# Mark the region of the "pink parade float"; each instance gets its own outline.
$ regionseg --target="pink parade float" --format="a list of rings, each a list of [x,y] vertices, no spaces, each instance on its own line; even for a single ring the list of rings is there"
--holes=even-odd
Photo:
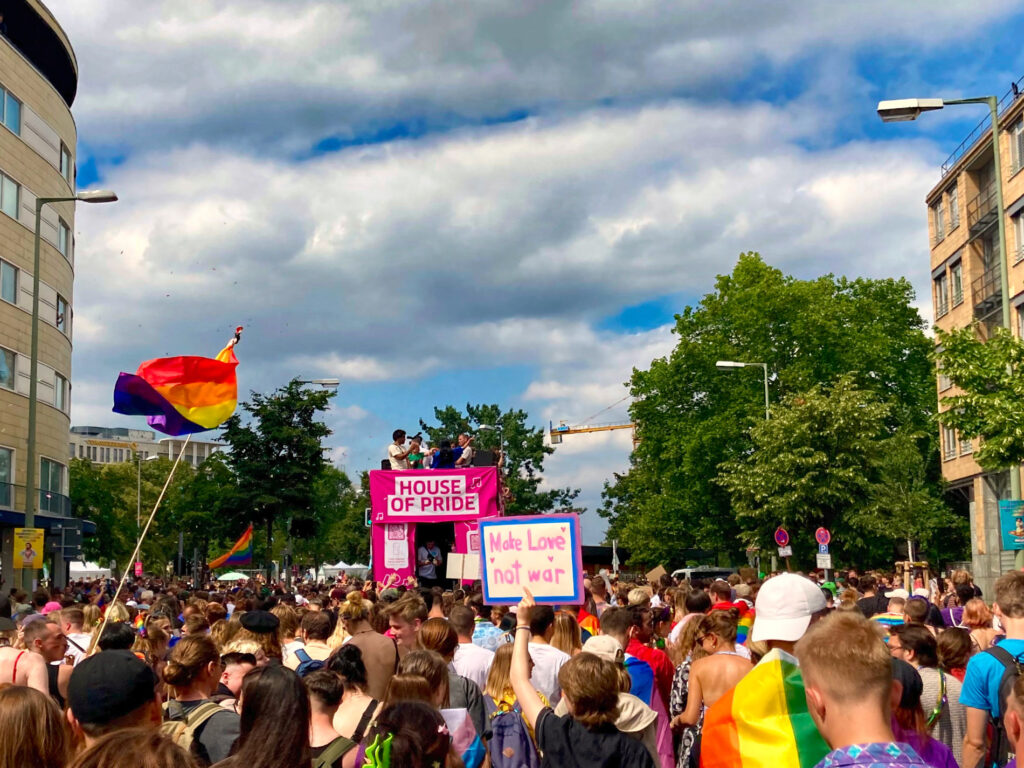
[[[436,574],[442,579],[454,568],[466,582],[478,578],[480,545],[478,522],[481,518],[501,516],[503,512],[498,467],[471,467],[462,469],[426,470],[374,470],[369,473],[371,511],[370,515],[373,577],[377,582],[396,575],[401,579],[416,575],[416,547],[433,540],[443,553],[443,563]]]

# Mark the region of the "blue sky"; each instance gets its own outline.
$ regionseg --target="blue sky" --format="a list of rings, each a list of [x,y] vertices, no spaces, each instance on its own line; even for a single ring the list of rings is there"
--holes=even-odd
[[[947,109],[914,123],[883,125],[873,111],[879,98],[1003,94],[1024,71],[1019,35],[1024,15],[1009,1],[943,3],[926,9],[913,2],[727,4],[550,0],[544,4],[290,2],[90,3],[54,0],[49,4],[76,48],[81,76],[74,112],[79,130],[78,183],[114,187],[122,202],[78,211],[72,423],[139,425],[108,412],[115,373],[157,355],[213,352],[243,323],[242,387],[266,391],[294,377],[338,376],[343,382],[330,416],[332,457],[351,472],[377,466],[394,427],[412,427],[436,406],[484,402],[528,410],[534,423],[581,420],[622,398],[631,371],[670,351],[672,316],[707,291],[743,250],[760,250],[769,262],[796,275],[905,276],[917,286],[922,313],[930,318],[925,194],[938,180],[940,162],[984,115],[982,107]],[[629,434],[618,432],[567,439],[546,464],[551,485],[580,487],[583,505],[597,508],[603,482],[628,466]],[[584,542],[600,541],[603,523],[591,512],[584,517]],[[626,420],[624,403],[601,416],[600,421]]]

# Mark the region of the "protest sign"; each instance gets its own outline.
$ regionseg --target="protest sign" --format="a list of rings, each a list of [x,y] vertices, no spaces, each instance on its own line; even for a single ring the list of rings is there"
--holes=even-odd
[[[493,467],[474,467],[452,471],[436,470],[409,470],[401,471],[377,470],[370,472],[370,486],[372,523],[405,523],[455,521],[499,514],[497,470]]]
[[[523,597],[523,588],[528,587],[539,604],[579,605],[583,600],[583,580],[578,516],[574,514],[483,519],[479,521],[482,572],[485,604],[514,604]]]

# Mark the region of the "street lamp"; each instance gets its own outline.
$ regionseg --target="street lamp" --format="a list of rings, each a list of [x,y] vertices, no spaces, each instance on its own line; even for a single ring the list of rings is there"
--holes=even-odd
[[[503,437],[502,426],[500,423],[495,426],[484,424],[479,424],[477,429],[487,431],[493,431],[497,432],[499,444],[499,453],[503,454]]]
[[[319,379],[301,380],[297,378],[296,383],[303,385],[309,384],[318,385],[325,389],[336,389],[339,387],[340,383],[339,379],[335,378],[321,378]]]
[[[993,154],[995,194],[996,200],[1000,262],[1001,305],[1003,325],[1007,330],[1011,330],[1011,311],[1007,264],[1007,247],[1004,214],[1005,210],[1003,196],[1001,158],[999,136],[998,101],[995,95],[963,99],[945,100],[940,98],[891,100],[878,102],[877,111],[883,122],[894,122],[914,120],[923,112],[957,105],[986,104],[990,111]],[[1016,500],[1021,498],[1020,470],[1018,465],[1010,470],[1010,484],[1011,498]],[[1024,566],[1024,550],[1018,550],[1018,567]]]
[[[40,257],[41,249],[41,212],[44,206],[51,203],[80,201],[90,203],[104,203],[117,201],[117,195],[111,190],[93,190],[80,192],[74,196],[48,197],[37,197],[35,207],[34,252],[34,263],[30,353],[30,368],[26,481],[26,504],[24,522],[26,528],[34,528],[34,516],[38,499],[35,487],[36,435],[39,330]],[[23,588],[30,585],[34,569],[26,567],[23,571]]]
[[[726,361],[721,360],[716,362],[716,368],[720,370],[733,370],[748,367],[762,367],[764,379],[764,389],[765,419],[769,421],[769,398],[768,375],[768,367],[766,363],[750,362]]]

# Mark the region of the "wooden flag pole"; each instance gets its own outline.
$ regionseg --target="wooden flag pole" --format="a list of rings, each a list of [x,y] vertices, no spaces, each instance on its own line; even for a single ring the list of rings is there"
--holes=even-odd
[[[191,437],[190,432],[186,438],[161,491],[145,526],[142,530],[133,553],[130,559],[131,567],[137,562],[142,543],[149,530],[157,512]],[[97,651],[99,639],[108,622],[110,612],[109,607],[104,613],[104,618],[98,630],[93,637],[89,649],[88,655],[92,655]],[[130,570],[126,568],[113,598],[114,602],[123,588],[129,574]]]

